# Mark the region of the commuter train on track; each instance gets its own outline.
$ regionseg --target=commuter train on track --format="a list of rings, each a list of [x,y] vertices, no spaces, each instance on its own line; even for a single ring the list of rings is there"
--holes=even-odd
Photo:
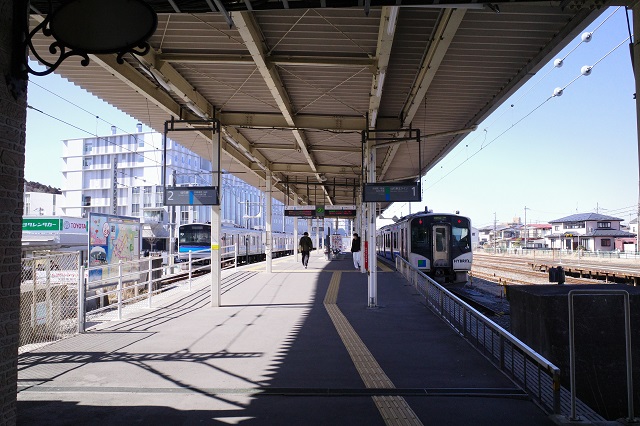
[[[265,231],[235,227],[222,224],[219,241],[221,260],[224,262],[234,257],[234,248],[237,242],[238,250],[238,263],[250,263],[265,260]],[[178,256],[185,261],[188,253],[192,251],[192,259],[205,258],[211,258],[211,225],[203,223],[179,225],[178,236]],[[293,233],[272,232],[272,257],[275,258],[287,255],[292,255],[294,246]]]
[[[469,218],[453,214],[423,212],[406,216],[393,224],[382,227],[377,231],[376,240],[377,254],[393,261],[397,255],[407,261],[413,266],[440,283],[462,283],[467,281],[472,262],[471,237],[471,223]]]

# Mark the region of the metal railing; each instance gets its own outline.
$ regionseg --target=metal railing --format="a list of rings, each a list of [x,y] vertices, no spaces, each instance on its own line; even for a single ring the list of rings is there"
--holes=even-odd
[[[186,257],[186,261],[170,266],[162,265],[162,257],[148,257],[126,262],[121,262],[117,264],[91,267],[87,269],[87,278],[85,285],[81,287],[84,303],[83,310],[85,323],[101,319],[122,319],[123,311],[128,307],[144,301],[147,308],[152,308],[154,298],[174,288],[181,287],[191,291],[194,272],[210,268],[204,257],[191,258],[196,252],[186,254],[179,257]],[[176,277],[176,282],[169,282],[171,277]],[[84,323],[80,330],[84,332]],[[180,279],[179,275],[187,274]]]
[[[80,252],[67,253],[33,257],[22,259],[20,294],[19,331],[20,335],[19,346],[19,354],[27,352],[45,344],[71,336],[78,332],[78,309],[80,302],[78,291]]]
[[[426,300],[427,306],[446,322],[497,367],[515,382],[549,413],[560,414],[561,408],[561,398],[560,369],[534,351],[522,342],[436,282],[412,266],[402,258],[396,257],[396,268]]]
[[[473,250],[478,253],[490,255],[501,255],[518,256],[539,259],[565,260],[585,258],[598,259],[627,259],[636,261],[640,260],[640,252],[604,251],[597,251],[554,249],[521,249],[523,248],[512,249],[497,248],[494,252],[494,248],[485,248],[479,247]]]

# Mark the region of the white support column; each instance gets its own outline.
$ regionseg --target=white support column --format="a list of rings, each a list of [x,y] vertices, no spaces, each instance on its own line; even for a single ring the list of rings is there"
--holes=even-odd
[[[272,175],[270,170],[267,169],[265,178],[266,182],[265,197],[266,197],[265,214],[265,245],[266,267],[266,273],[272,273]]]
[[[211,262],[210,266],[211,272],[211,307],[221,307],[221,267],[220,244],[221,222],[221,216],[220,205],[213,205],[211,208]],[[221,189],[221,170],[218,170],[220,166],[220,149],[219,140],[216,133],[212,133],[212,140],[211,159],[212,169],[211,178],[212,186],[216,186],[219,192]]]
[[[220,286],[221,278],[221,263],[219,238],[220,234],[220,205],[215,206],[211,206],[211,286],[211,307],[221,307],[221,290]]]
[[[377,267],[375,246],[376,228],[376,203],[367,203],[367,226],[368,256],[369,271],[368,276],[368,308],[377,308]],[[368,142],[367,150],[368,172],[367,179],[369,183],[376,183],[376,150],[373,146],[372,142]]]
[[[294,239],[293,243],[293,247],[294,259],[296,263],[299,261],[298,244],[299,240],[298,233],[298,217],[296,216],[293,221],[294,222],[293,239]],[[297,195],[294,199],[294,206],[298,206],[298,200]]]
[[[317,254],[318,252],[322,257],[322,252],[320,249],[319,240],[320,242],[320,219],[317,218],[313,220],[316,224],[315,242],[315,246],[317,250]]]

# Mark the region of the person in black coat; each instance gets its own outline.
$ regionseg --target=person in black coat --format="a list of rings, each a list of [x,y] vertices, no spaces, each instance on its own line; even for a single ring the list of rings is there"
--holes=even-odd
[[[308,236],[308,232],[304,232],[304,233],[300,240],[299,245],[299,249],[302,254],[302,263],[306,270],[309,258],[313,245],[311,238]]]
[[[355,269],[360,269],[361,259],[361,240],[357,233],[354,233],[353,236],[351,247],[351,251],[353,256],[353,260]]]

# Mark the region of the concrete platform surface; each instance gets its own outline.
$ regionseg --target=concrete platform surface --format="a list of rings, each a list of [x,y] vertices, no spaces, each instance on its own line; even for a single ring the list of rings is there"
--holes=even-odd
[[[191,290],[166,299],[161,306],[130,312],[124,320],[106,322],[83,334],[19,356],[18,424],[23,425],[191,425],[195,424],[282,425],[545,425],[554,423],[528,397],[479,353],[428,310],[404,279],[381,264],[378,276],[378,309],[367,309],[367,275],[355,270],[348,254],[332,262],[313,254],[307,270],[292,258],[275,259],[272,274],[263,273],[264,266],[251,265],[222,275],[222,308],[211,308],[208,279],[200,279]]]

